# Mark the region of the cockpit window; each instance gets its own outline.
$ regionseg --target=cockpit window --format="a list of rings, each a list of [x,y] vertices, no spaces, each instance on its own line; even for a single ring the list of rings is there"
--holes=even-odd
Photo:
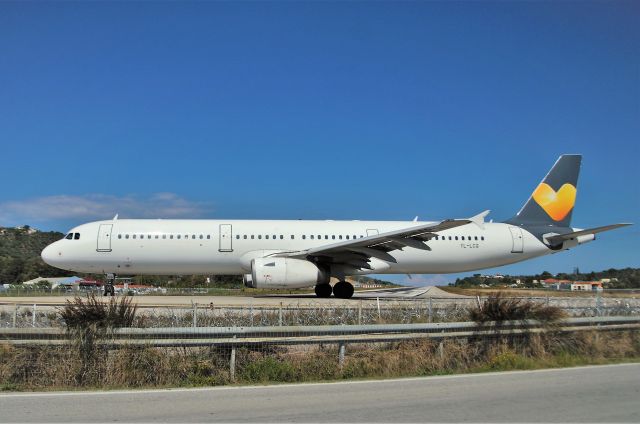
[[[66,239],[71,240],[73,237],[73,233],[69,233],[65,238]]]
[[[80,233],[75,233],[74,235],[74,239],[77,240],[81,239],[80,238]]]

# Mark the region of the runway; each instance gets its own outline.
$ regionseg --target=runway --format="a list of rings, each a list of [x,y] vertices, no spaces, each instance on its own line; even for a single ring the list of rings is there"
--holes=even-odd
[[[0,394],[0,422],[105,422],[109,421],[142,422],[158,421],[169,422],[466,422],[640,422],[640,364],[616,365],[533,371],[525,371],[387,380],[293,385],[135,391]]]
[[[195,303],[200,305],[229,306],[236,306],[275,307],[281,305],[285,307],[295,307],[301,304],[310,304],[348,306],[362,300],[408,300],[425,299],[431,297],[441,299],[463,299],[468,297],[449,293],[436,287],[401,287],[403,288],[368,290],[356,291],[352,299],[319,298],[312,294],[289,294],[285,293],[269,295],[249,296],[196,296],[192,295],[174,296],[141,295],[133,296],[133,301],[141,307],[176,307],[191,306]],[[66,296],[44,296],[0,297],[0,305],[31,305],[36,304],[44,306],[63,306],[67,300],[73,300],[74,295]]]

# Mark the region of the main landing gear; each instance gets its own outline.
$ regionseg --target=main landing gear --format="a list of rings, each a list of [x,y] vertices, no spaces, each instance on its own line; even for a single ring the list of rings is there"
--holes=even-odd
[[[336,298],[349,299],[351,298],[354,292],[354,287],[349,283],[345,281],[339,281],[332,288],[330,284],[319,284],[315,286],[315,292],[318,298],[326,298],[330,297],[332,292]]]
[[[114,275],[116,274],[107,274],[106,277],[106,282],[104,288],[104,296],[115,296],[115,290],[114,285],[116,276]]]

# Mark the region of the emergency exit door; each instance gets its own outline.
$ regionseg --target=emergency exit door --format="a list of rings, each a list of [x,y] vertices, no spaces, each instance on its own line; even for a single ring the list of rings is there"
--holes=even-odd
[[[523,236],[522,229],[518,227],[512,227],[514,226],[510,227],[509,227],[512,237],[512,253],[523,253]]]
[[[111,236],[113,224],[101,224],[99,227],[97,245],[97,252],[111,252]]]
[[[219,252],[233,252],[232,245],[232,224],[220,224],[219,229]]]

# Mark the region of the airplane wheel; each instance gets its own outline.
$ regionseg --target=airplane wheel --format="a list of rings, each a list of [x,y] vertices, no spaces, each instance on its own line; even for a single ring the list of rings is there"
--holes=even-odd
[[[318,298],[326,298],[330,297],[332,292],[332,288],[330,284],[320,284],[315,286],[315,292]]]
[[[335,297],[345,299],[349,299],[353,296],[354,290],[354,286],[349,283],[342,281],[335,284],[333,290]]]

